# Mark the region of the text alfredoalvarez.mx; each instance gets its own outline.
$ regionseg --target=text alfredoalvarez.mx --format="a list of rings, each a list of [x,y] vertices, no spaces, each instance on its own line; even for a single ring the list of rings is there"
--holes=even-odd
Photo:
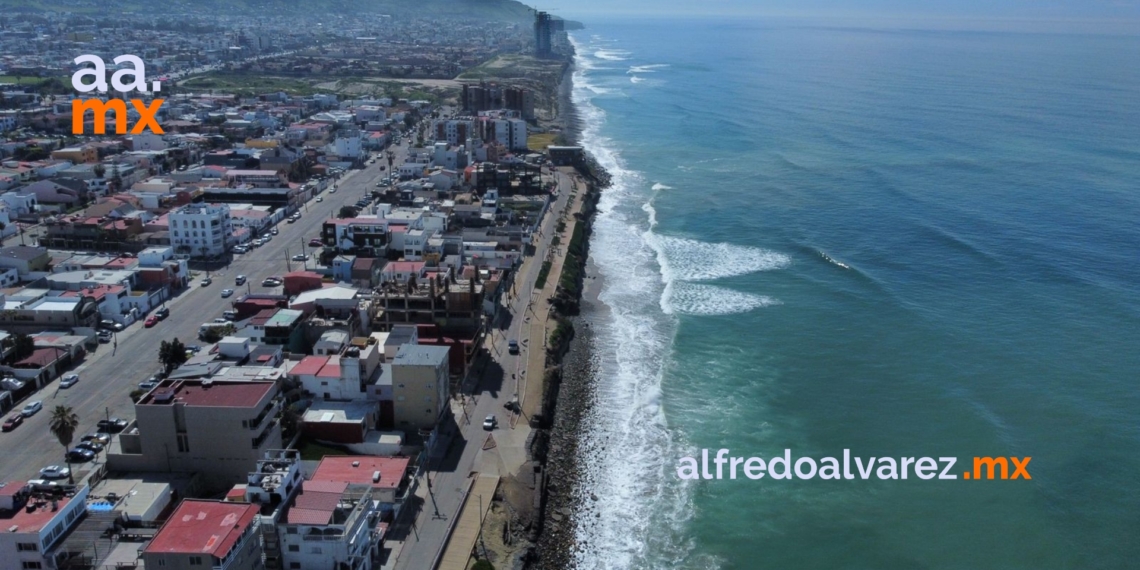
[[[102,100],[98,98],[83,99],[72,99],[72,133],[78,135],[86,134],[84,128],[87,111],[92,112],[93,134],[106,134],[106,115],[109,110],[115,112],[115,134],[128,134],[127,123],[129,112],[126,101],[119,99]],[[112,61],[122,67],[114,72],[110,79],[110,86],[119,93],[158,93],[161,89],[161,81],[155,81],[148,86],[146,81],[145,64],[139,57],[132,55],[121,55]],[[108,93],[108,85],[106,65],[100,57],[93,55],[81,55],[74,60],[75,65],[92,64],[92,67],[83,67],[73,74],[71,80],[73,88],[80,93]],[[155,117],[165,100],[155,98],[148,104],[141,99],[135,98],[128,100],[139,117],[128,133],[141,135],[146,129],[156,134],[164,134]],[[92,81],[85,83],[84,77],[90,77]]]

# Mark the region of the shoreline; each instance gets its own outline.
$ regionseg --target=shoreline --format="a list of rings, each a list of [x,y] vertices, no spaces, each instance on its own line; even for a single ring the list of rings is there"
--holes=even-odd
[[[591,450],[583,448],[582,427],[596,403],[597,370],[593,352],[594,329],[608,317],[610,308],[598,298],[605,282],[590,252],[594,217],[597,211],[596,200],[584,220],[588,232],[576,315],[564,317],[572,324],[573,334],[565,350],[552,354],[548,367],[560,369],[553,389],[557,390],[544,459],[544,469],[547,481],[540,526],[534,541],[536,560],[528,567],[544,570],[567,570],[576,567],[576,553],[589,545],[577,541],[577,527],[596,517],[591,504],[599,498],[594,494],[585,495],[582,491],[587,473],[581,461]],[[559,120],[565,145],[581,145],[582,127],[579,111],[572,99],[576,67],[573,58],[565,67],[558,89]],[[600,194],[607,184],[596,180],[587,182],[588,192]]]

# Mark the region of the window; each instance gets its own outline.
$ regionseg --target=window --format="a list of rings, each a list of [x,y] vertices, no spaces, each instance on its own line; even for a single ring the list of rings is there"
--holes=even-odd
[[[291,552],[299,552],[299,545],[288,545],[288,551]]]
[[[315,546],[313,546],[310,551],[310,553],[315,554],[320,554],[323,552],[322,551],[321,547]]]
[[[189,565],[201,565],[203,564],[201,556],[189,556],[188,559]]]
[[[177,439],[178,451],[181,452],[186,453],[190,451],[189,448],[188,434],[181,433],[177,435]]]
[[[41,562],[35,561],[25,561],[21,564],[23,569],[41,569],[42,567]]]
[[[29,551],[33,552],[38,551],[37,543],[17,543],[17,550],[22,552],[25,551]]]
[[[161,567],[162,567],[166,566],[164,558],[159,558],[157,561],[157,565]]]
[[[290,564],[290,568],[293,569],[300,569],[302,565],[298,562],[291,562]]]

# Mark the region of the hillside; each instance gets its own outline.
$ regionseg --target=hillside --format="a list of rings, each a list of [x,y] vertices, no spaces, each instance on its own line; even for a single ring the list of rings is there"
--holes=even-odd
[[[313,0],[302,2],[291,0],[160,0],[156,1],[134,0],[0,0],[0,12],[8,13],[10,17],[18,17],[18,13],[63,12],[77,14],[98,15],[118,13],[159,14],[163,15],[221,13],[235,15],[278,15],[293,14],[319,17],[340,14],[349,15],[360,12],[390,15],[394,17],[444,17],[493,21],[532,22],[534,12],[532,8],[514,0]],[[567,29],[581,25],[576,22],[567,22]]]

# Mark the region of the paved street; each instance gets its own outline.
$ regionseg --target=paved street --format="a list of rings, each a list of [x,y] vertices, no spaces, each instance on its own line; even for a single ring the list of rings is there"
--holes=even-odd
[[[178,338],[188,345],[199,344],[197,332],[200,325],[218,316],[246,291],[234,286],[234,277],[242,273],[248,277],[247,289],[256,292],[280,292],[280,288],[269,289],[259,286],[264,277],[286,274],[288,257],[302,251],[315,251],[306,245],[309,239],[319,235],[322,221],[335,215],[342,205],[354,203],[388,173],[379,169],[387,160],[378,160],[363,170],[353,170],[336,182],[339,187],[334,194],[324,190],[322,203],[311,200],[301,209],[302,217],[295,224],[279,223],[280,234],[267,244],[242,255],[236,255],[230,265],[210,272],[214,282],[205,288],[199,285],[204,272],[199,272],[189,288],[167,304],[171,311],[170,317],[151,329],[145,329],[140,321],[117,334],[117,346],[102,343],[76,370],[82,379],[70,389],[58,389],[58,379],[17,405],[17,409],[28,401],[40,399],[45,409],[11,432],[0,434],[0,481],[34,478],[42,466],[62,463],[63,449],[47,428],[52,408],[61,404],[70,405],[82,419],[76,441],[84,434],[94,431],[96,423],[108,415],[133,420],[133,406],[127,394],[141,382],[160,369],[158,350],[161,341]],[[219,294],[223,288],[235,288],[235,296],[223,300]],[[394,147],[396,165],[401,162],[406,147]],[[293,270],[301,268],[301,262],[290,262]],[[76,469],[89,469],[92,463]]]
[[[476,386],[464,388],[468,403],[458,418],[459,434],[453,437],[446,456],[433,464],[430,471],[431,496],[421,482],[421,494],[424,498],[412,528],[405,534],[397,529],[394,537],[405,539],[395,569],[428,569],[444,543],[452,520],[458,513],[470,475],[476,472],[506,476],[512,474],[525,459],[524,444],[531,428],[524,419],[512,427],[504,405],[513,399],[517,390],[518,374],[512,379],[520,361],[525,362],[534,340],[524,344],[519,355],[509,354],[507,344],[510,339],[524,340],[523,331],[532,315],[527,306],[532,300],[535,280],[545,258],[558,213],[566,207],[571,183],[569,176],[560,172],[557,177],[559,194],[540,226],[540,234],[535,236],[536,252],[525,260],[514,281],[514,294],[506,305],[507,312],[488,342],[493,357],[481,374],[474,376]],[[484,431],[482,419],[491,414],[497,417],[500,426],[492,432]],[[492,453],[482,450],[489,432],[497,443]],[[543,350],[540,342],[533,350]],[[537,303],[545,299],[533,299]]]

